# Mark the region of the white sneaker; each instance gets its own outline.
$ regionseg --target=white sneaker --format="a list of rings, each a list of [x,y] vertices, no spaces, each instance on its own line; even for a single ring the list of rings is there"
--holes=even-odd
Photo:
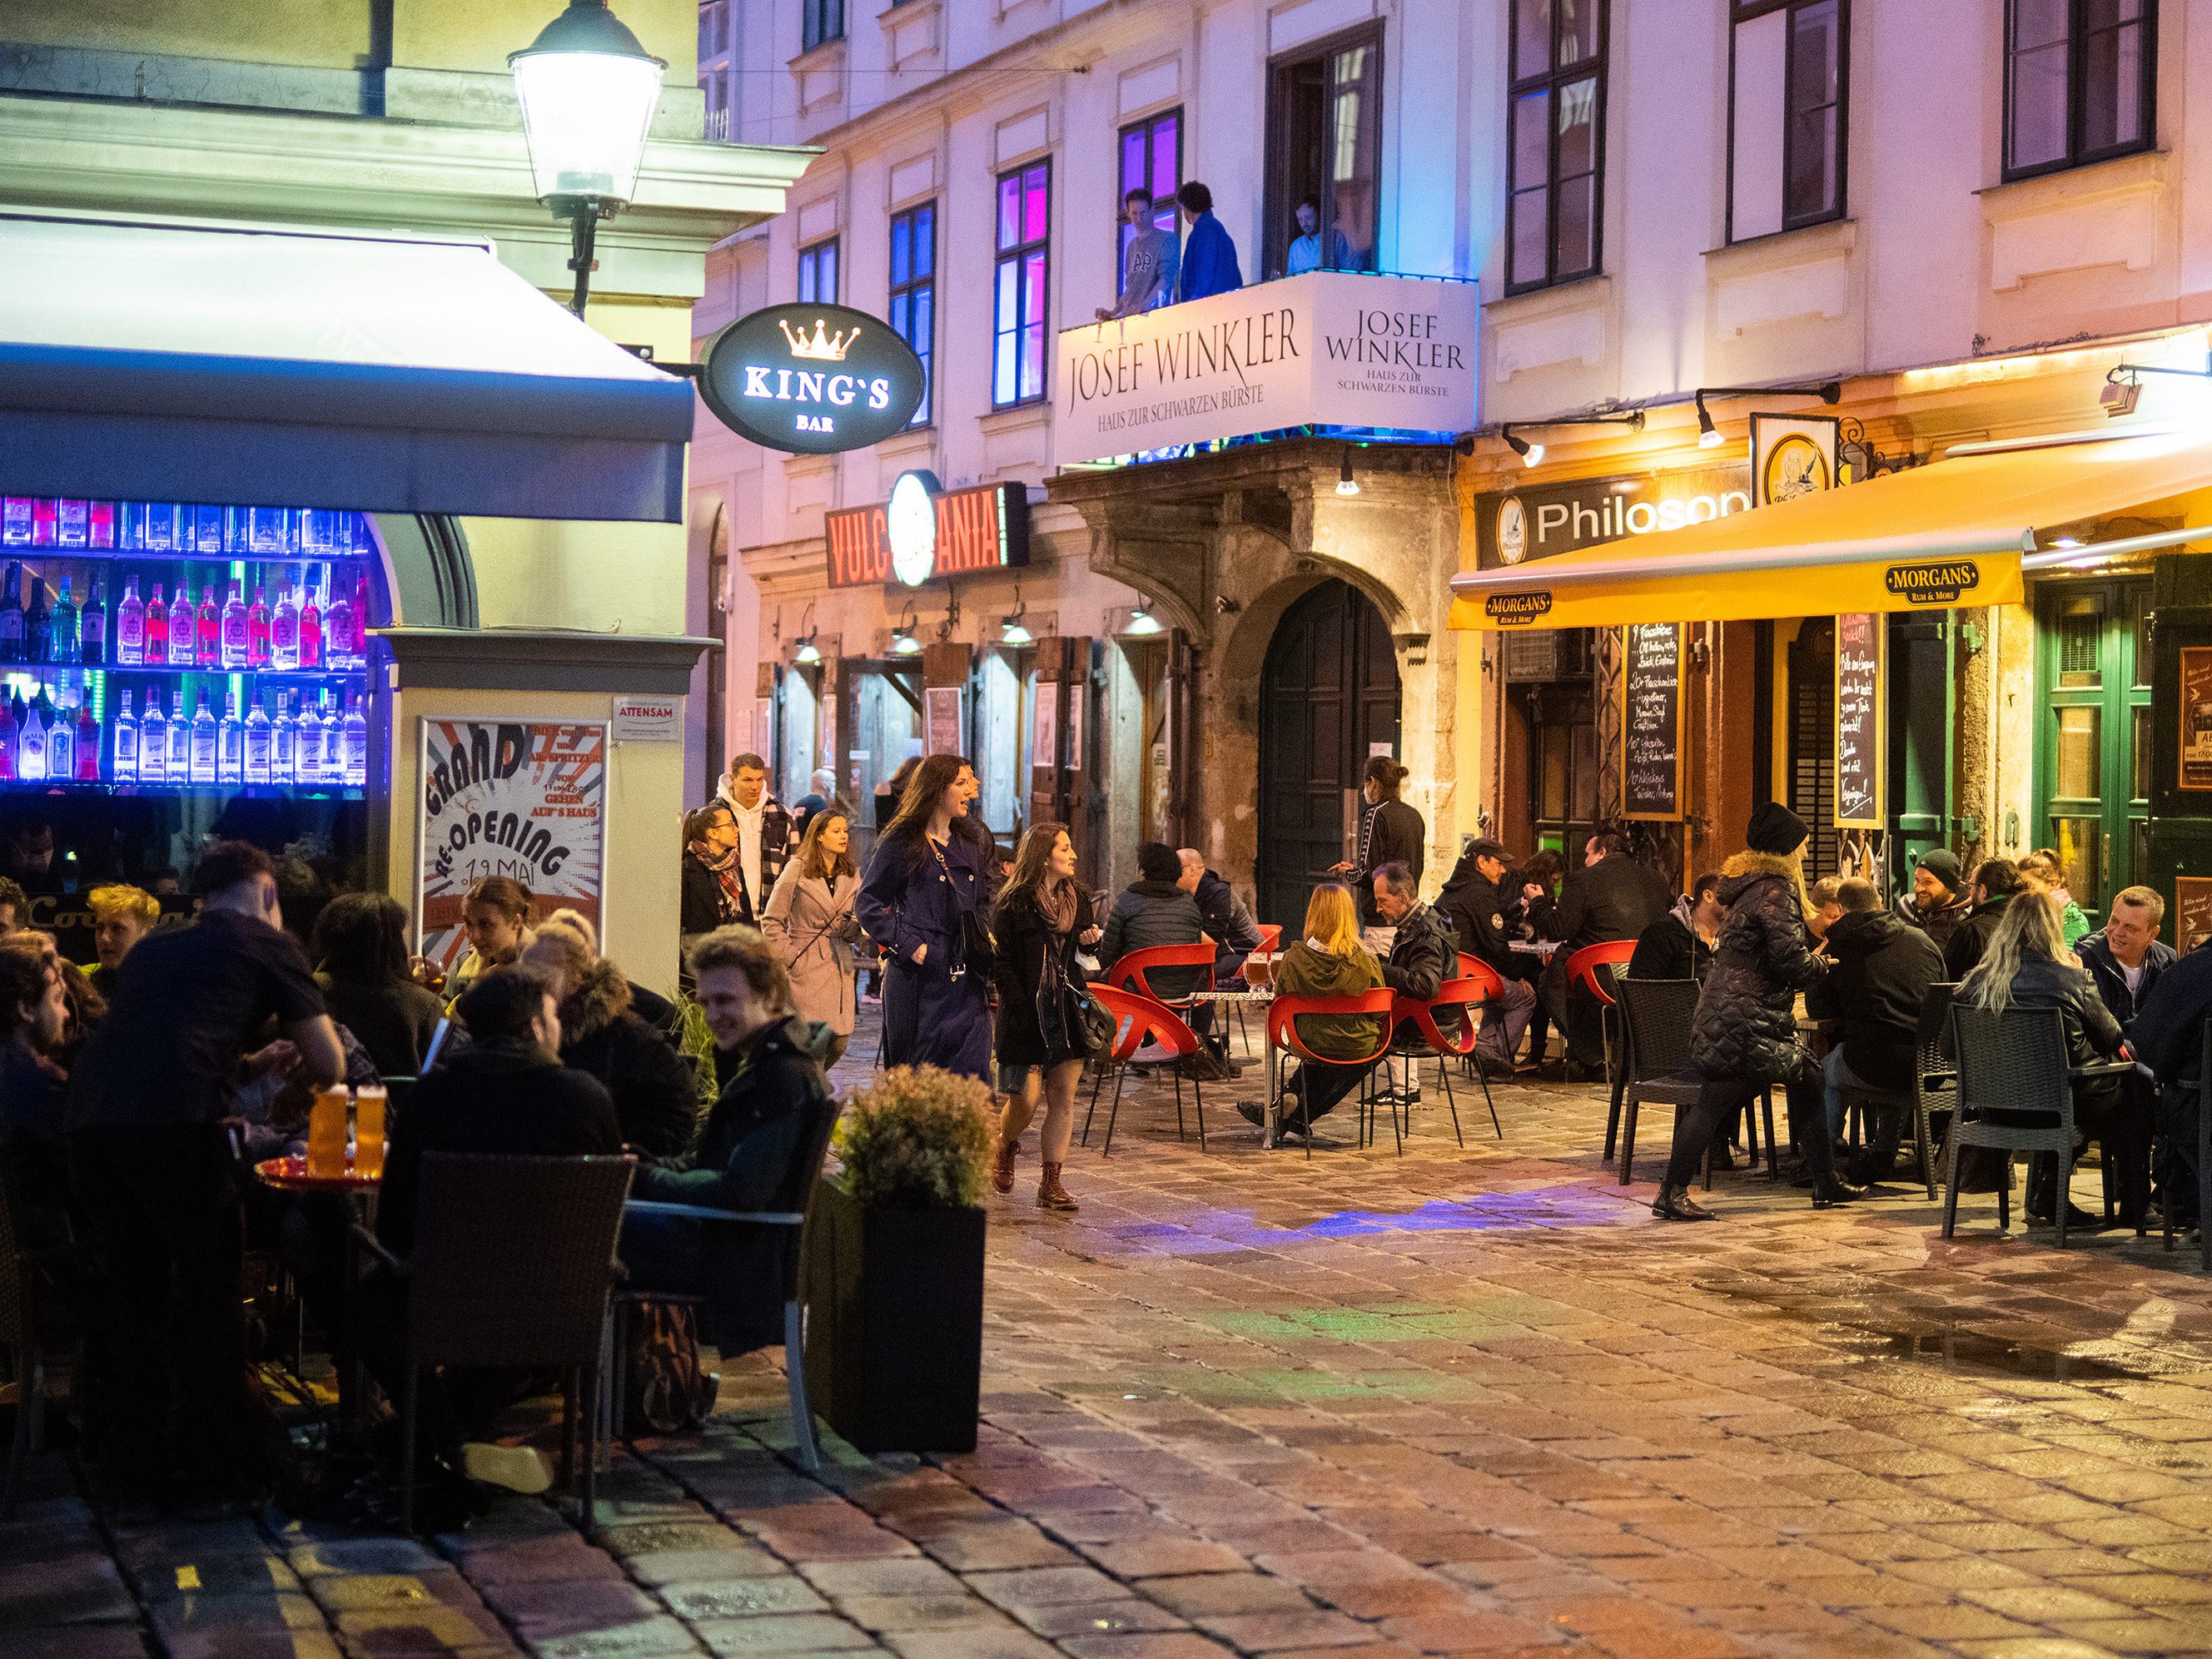
[[[544,1458],[535,1449],[526,1446],[511,1446],[491,1443],[465,1443],[462,1449],[463,1473],[471,1480],[527,1495],[540,1495],[550,1488],[552,1480]]]

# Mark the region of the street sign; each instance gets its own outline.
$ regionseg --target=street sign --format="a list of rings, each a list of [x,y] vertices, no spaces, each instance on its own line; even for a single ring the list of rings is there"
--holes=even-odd
[[[700,374],[700,393],[712,412],[732,430],[764,447],[805,455],[834,453],[871,446],[904,429],[920,404],[926,386],[925,368],[911,347],[883,320],[854,308],[834,305],[787,304],[758,310],[729,325],[710,342]]]

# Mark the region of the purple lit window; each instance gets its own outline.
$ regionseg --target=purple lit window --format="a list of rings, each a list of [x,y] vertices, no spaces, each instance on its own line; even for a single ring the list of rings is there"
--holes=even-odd
[[[1002,408],[1041,399],[1045,394],[1045,362],[1047,344],[1050,163],[1043,160],[1001,176],[998,181],[994,310],[993,407]]]

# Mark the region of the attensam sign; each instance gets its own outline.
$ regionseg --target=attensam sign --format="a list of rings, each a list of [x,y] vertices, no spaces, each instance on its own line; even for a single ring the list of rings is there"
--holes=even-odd
[[[1127,318],[1063,331],[1059,336],[1053,460],[1066,465],[1313,423],[1423,431],[1462,431],[1475,424],[1479,301],[1474,284],[1317,270]]]
[[[738,319],[714,337],[707,352],[699,382],[701,395],[713,413],[732,430],[763,446],[795,453],[822,454],[868,447],[906,428],[925,391],[925,369],[913,349],[880,319],[841,305],[791,305],[770,307]]]

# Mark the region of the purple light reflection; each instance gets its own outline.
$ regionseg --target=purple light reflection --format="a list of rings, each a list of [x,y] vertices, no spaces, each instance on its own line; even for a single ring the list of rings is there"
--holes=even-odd
[[[1299,1227],[1285,1228],[1261,1224],[1250,1211],[1197,1210],[1186,1222],[1143,1224],[1109,1230],[1113,1236],[1144,1253],[1175,1255],[1220,1254],[1250,1248],[1270,1248],[1292,1237],[1329,1238],[1397,1232],[1486,1232],[1629,1224],[1643,1219],[1645,1203],[1612,1196],[1577,1183],[1562,1183],[1516,1192],[1486,1193],[1463,1200],[1431,1200],[1405,1212],[1350,1210],[1327,1213]]]

